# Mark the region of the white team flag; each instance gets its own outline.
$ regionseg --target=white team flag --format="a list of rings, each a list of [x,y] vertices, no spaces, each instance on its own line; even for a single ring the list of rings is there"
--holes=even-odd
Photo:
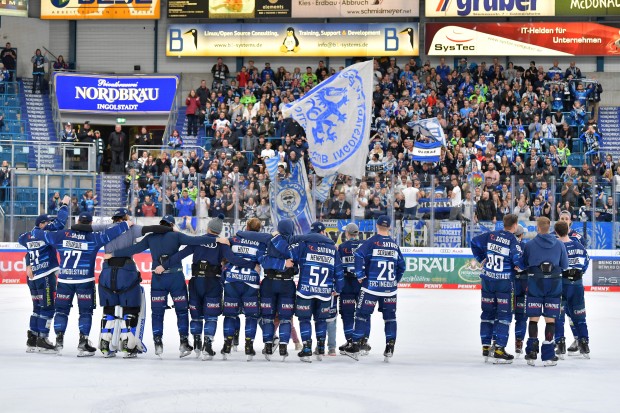
[[[369,146],[372,109],[373,61],[371,60],[350,66],[317,85],[301,99],[286,106],[283,110],[284,117],[293,117],[305,130],[308,141],[310,159],[318,176],[323,177],[337,172],[360,179],[364,175]]]

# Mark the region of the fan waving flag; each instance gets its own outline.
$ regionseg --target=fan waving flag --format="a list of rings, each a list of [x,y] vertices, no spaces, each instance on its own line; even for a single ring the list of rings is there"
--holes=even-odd
[[[407,123],[407,126],[409,126],[415,134],[419,134],[432,139],[438,142],[443,146],[445,146],[445,140],[446,142],[444,131],[438,119],[436,118],[429,118],[427,119],[423,119],[416,121]]]
[[[370,60],[350,66],[320,83],[302,98],[284,107],[282,115],[292,117],[304,128],[308,141],[310,159],[318,176],[324,177],[336,172],[362,179],[369,149],[370,130],[372,111],[373,60]]]
[[[430,162],[432,163],[440,161],[441,150],[442,146],[440,142],[431,142],[427,143],[416,141],[412,152],[412,160],[422,162]]]

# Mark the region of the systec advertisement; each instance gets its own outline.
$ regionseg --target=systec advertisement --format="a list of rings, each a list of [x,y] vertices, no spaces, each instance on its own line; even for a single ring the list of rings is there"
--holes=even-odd
[[[613,159],[620,159],[620,108],[616,107],[599,107],[598,125],[602,136],[602,140],[600,143],[600,149],[603,153],[612,155]]]
[[[56,73],[54,77],[54,84],[59,110],[65,112],[116,113],[167,113],[171,110],[179,80],[178,76],[109,76],[87,75],[64,73]]]
[[[4,15],[7,16],[28,17],[28,0],[2,0],[0,3],[0,16]]]
[[[419,52],[419,40],[418,23],[361,24],[350,23],[340,24],[293,24],[221,24],[217,25],[205,24],[181,24],[169,25],[167,34],[166,51],[167,56],[246,56],[250,57],[265,56],[315,57],[342,56],[366,56],[370,57],[386,55],[395,56],[417,56]]]
[[[425,17],[538,17],[561,16],[593,16],[620,15],[620,1],[616,0],[426,0],[425,7]]]
[[[261,19],[277,17],[308,18],[357,18],[380,17],[386,18],[399,17],[419,17],[419,0],[414,0],[169,0],[168,5],[168,18],[201,18],[222,19]]]
[[[594,23],[583,22],[567,23],[557,22],[525,23],[468,23],[464,24],[454,23],[434,23],[426,24],[426,40],[427,54],[431,56],[454,55],[484,56],[495,55],[500,49],[503,55],[512,56],[620,56],[620,28]]]
[[[41,19],[56,19],[71,20],[94,19],[160,19],[160,0],[41,0]]]

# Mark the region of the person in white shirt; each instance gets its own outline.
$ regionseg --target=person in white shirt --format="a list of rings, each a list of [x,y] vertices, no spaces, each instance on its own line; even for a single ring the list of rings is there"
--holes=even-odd
[[[347,177],[344,185],[342,191],[344,192],[346,201],[352,206],[354,205],[355,201],[358,191],[358,189],[354,182],[352,177]]]
[[[353,204],[353,216],[356,221],[363,220],[365,219],[365,215],[366,207],[368,204],[368,199],[365,190],[360,189],[355,200]]]
[[[210,199],[206,195],[206,191],[201,188],[199,197],[196,200],[196,215],[199,220],[198,228],[200,232],[206,231],[208,222],[208,212],[210,208]]]
[[[524,199],[519,199],[517,206],[514,208],[513,213],[518,216],[518,220],[521,221],[527,221],[529,220],[531,215],[531,211],[529,207],[525,202]]]
[[[414,219],[416,215],[417,211],[419,194],[420,194],[420,183],[417,179],[413,185],[411,181],[407,181],[407,187],[401,191],[405,200],[404,211],[404,219]]]
[[[266,147],[261,152],[261,158],[263,159],[267,159],[275,156],[275,152],[272,148],[272,143],[268,141],[265,145]]]

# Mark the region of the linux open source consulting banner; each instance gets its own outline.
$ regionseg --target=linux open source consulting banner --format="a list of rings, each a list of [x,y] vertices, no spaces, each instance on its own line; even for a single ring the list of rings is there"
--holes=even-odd
[[[419,56],[419,32],[417,23],[405,22],[406,23],[362,24],[351,23],[341,24],[221,24],[217,25],[205,24],[175,24],[168,27],[166,51],[168,56],[289,56],[293,57],[336,56],[380,56],[388,54],[395,56]]]

